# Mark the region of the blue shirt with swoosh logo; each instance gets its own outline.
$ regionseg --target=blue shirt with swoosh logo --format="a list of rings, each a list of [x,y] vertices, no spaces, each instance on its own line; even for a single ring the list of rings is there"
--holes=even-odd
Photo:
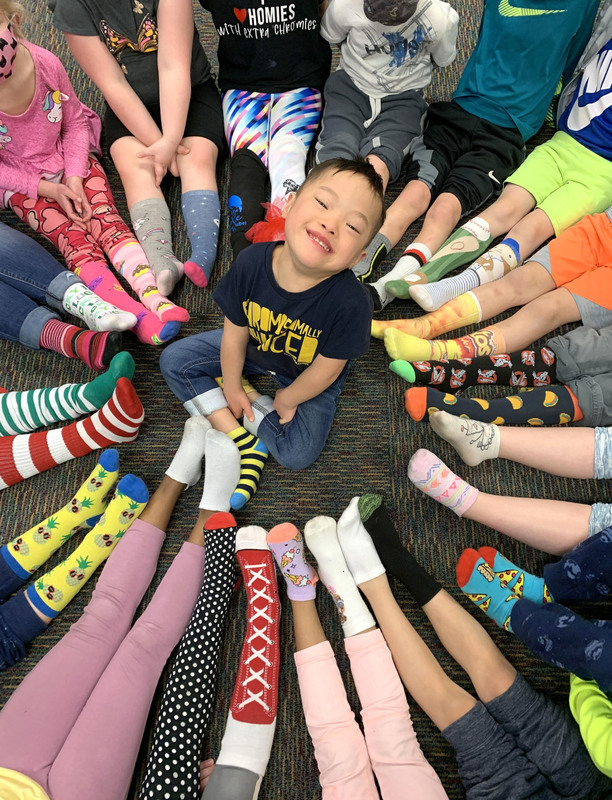
[[[566,132],[590,150],[612,161],[612,39],[610,39],[586,65],[579,83],[570,102],[559,119],[558,128]]]
[[[478,41],[461,77],[453,98],[464,110],[502,127],[516,127],[525,141],[535,134],[542,125],[561,76],[570,78],[581,53],[589,39],[600,0],[486,0]]]

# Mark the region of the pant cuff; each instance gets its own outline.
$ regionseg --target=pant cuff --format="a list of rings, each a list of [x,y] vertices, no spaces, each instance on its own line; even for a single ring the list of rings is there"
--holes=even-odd
[[[219,387],[215,387],[183,403],[184,407],[191,417],[201,415],[208,416],[214,412],[228,407],[223,392]]]
[[[75,284],[85,284],[75,273],[65,270],[54,278],[49,285],[46,292],[46,304],[60,311],[64,310],[63,303],[63,298],[69,287]]]
[[[269,396],[263,395],[251,404],[252,409],[254,416],[254,421],[252,422],[247,419],[245,415],[243,419],[243,426],[247,431],[256,436],[259,427],[265,416],[274,410],[273,399]]]

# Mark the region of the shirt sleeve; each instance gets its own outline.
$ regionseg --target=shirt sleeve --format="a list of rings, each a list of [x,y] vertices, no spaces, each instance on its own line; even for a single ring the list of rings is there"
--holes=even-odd
[[[440,14],[440,18],[439,31],[437,40],[431,49],[431,54],[434,61],[439,67],[445,67],[451,64],[456,58],[456,44],[458,32],[459,17],[456,11],[447,3],[440,3],[438,7]]]
[[[371,298],[363,287],[353,276],[355,283],[344,302],[341,303],[333,321],[329,334],[319,350],[320,354],[328,358],[343,359],[352,359],[363,355],[369,348],[371,333],[371,324],[373,309],[373,304]]]
[[[90,148],[91,132],[89,122],[84,112],[81,104],[62,64],[56,58],[56,68],[59,85],[62,96],[62,113],[61,132],[65,177],[77,176],[84,179],[88,173],[88,157]]]
[[[349,17],[343,14],[341,0],[330,0],[329,4],[321,20],[320,30],[322,37],[332,44],[338,44],[342,42],[347,38],[350,28]]]
[[[571,711],[579,726],[581,735],[587,749],[594,763],[600,771],[612,778],[612,702],[594,681],[583,680],[575,675],[571,675],[569,702]]]
[[[96,22],[85,4],[80,0],[55,0],[53,11],[53,20],[54,26],[63,32],[76,35],[93,36],[99,36],[99,32],[97,27]]]
[[[227,318],[234,324],[241,327],[245,327],[249,324],[242,305],[245,292],[242,276],[243,267],[246,262],[243,251],[239,254],[230,267],[229,271],[225,274],[218,284],[213,294],[213,299],[219,306]]]
[[[30,198],[35,199],[38,197],[38,187],[41,175],[38,171],[29,170],[22,167],[15,167],[2,163],[2,159],[0,154],[0,190],[6,190],[23,194]]]

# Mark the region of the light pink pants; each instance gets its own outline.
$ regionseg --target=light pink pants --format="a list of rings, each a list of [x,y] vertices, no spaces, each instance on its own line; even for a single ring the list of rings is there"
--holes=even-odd
[[[438,777],[422,753],[413,728],[403,686],[393,663],[390,652],[379,629],[345,639],[345,647],[350,659],[352,673],[362,706],[365,742],[349,704],[332,648],[327,641],[296,653],[295,657],[303,707],[319,768],[323,800],[378,800],[372,769],[376,775],[384,800],[404,800],[407,796],[425,800],[446,800],[447,796]]]
[[[184,543],[143,614],[130,630],[134,614],[154,574],[165,532],[137,519],[111,555],[98,580],[93,596],[80,619],[29,673],[0,712],[0,766],[21,772],[39,783],[54,800],[121,800],[127,793],[153,694],[166,660],[184,632],[200,590],[204,571],[204,548],[191,543]]]

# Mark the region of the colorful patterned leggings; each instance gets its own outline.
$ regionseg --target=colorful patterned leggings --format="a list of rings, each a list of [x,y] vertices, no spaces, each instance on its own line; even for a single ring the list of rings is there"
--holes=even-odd
[[[222,97],[225,131],[231,157],[238,149],[247,148],[257,155],[270,174],[272,200],[302,184],[305,177],[305,163],[308,150],[314,138],[322,112],[322,93],[312,88],[301,88],[291,91],[271,94],[234,90],[227,90]]]

